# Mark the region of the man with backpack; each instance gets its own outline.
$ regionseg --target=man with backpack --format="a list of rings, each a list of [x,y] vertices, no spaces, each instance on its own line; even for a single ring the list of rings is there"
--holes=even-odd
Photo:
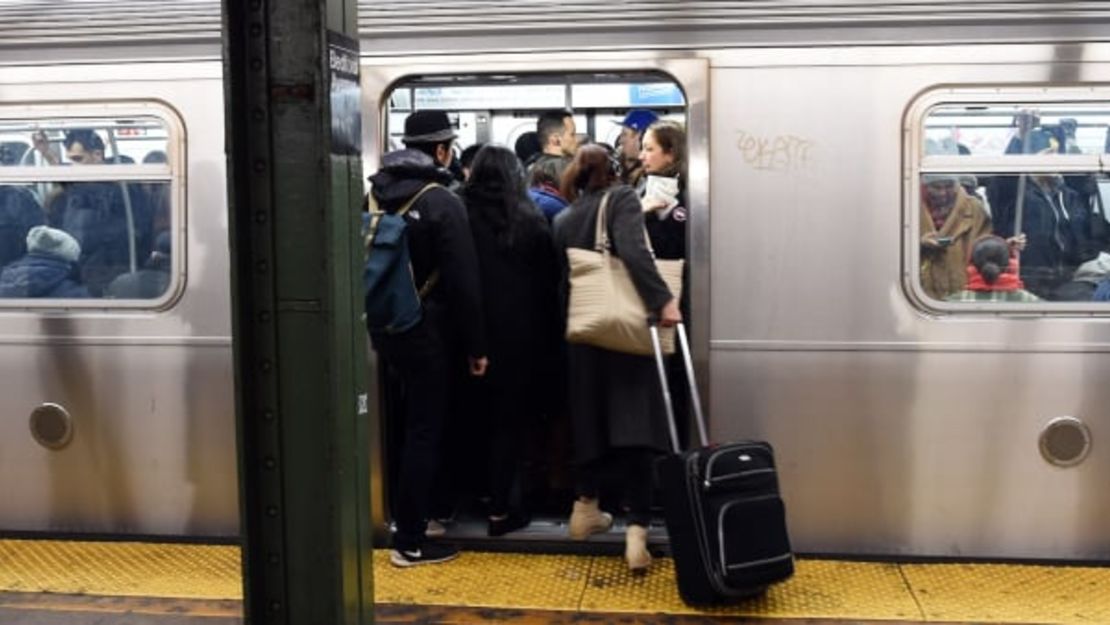
[[[406,118],[403,141],[407,148],[384,155],[382,169],[370,177],[372,199],[368,241],[369,250],[365,277],[367,322],[372,344],[384,361],[395,369],[405,387],[404,438],[394,509],[396,527],[390,561],[399,568],[446,561],[458,556],[458,548],[424,540],[433,484],[443,451],[441,441],[449,409],[448,397],[454,363],[452,345],[459,345],[467,355],[470,375],[483,376],[488,365],[477,259],[464,206],[446,187],[452,181],[447,166],[452,162],[455,133],[446,114],[440,111],[419,111]]]

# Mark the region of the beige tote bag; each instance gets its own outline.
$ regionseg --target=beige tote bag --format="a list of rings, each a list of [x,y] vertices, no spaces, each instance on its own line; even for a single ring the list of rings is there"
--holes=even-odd
[[[609,197],[608,191],[603,197],[598,210],[595,228],[595,249],[568,248],[566,252],[568,260],[570,289],[567,328],[567,340],[571,343],[586,344],[614,351],[639,355],[651,355],[653,351],[648,324],[649,314],[621,259],[611,254],[605,218]],[[681,297],[683,260],[656,260],[655,265],[674,297]],[[673,353],[675,348],[674,328],[661,328],[660,337],[664,353]],[[645,230],[645,241],[651,251],[650,241]]]

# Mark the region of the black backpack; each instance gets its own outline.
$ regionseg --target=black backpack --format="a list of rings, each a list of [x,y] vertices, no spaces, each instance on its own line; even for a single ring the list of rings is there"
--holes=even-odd
[[[434,271],[420,288],[416,287],[408,248],[407,225],[404,216],[425,192],[442,185],[431,183],[422,188],[400,208],[394,212],[380,211],[371,200],[371,209],[365,235],[366,259],[364,274],[365,307],[367,328],[372,333],[398,334],[406,331],[417,325],[422,317],[422,300],[438,281],[439,271]]]

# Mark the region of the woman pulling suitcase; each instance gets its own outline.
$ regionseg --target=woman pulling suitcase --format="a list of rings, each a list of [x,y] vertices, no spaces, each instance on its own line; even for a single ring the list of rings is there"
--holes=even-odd
[[[645,572],[652,562],[647,547],[647,529],[650,523],[652,461],[668,448],[666,412],[651,356],[625,353],[592,345],[572,342],[569,346],[569,403],[572,421],[577,496],[569,522],[570,537],[583,540],[592,534],[607,531],[613,522],[612,515],[598,508],[599,478],[604,468],[615,466],[628,513],[625,557],[632,571]],[[679,302],[658,271],[644,234],[644,219],[639,199],[632,188],[619,184],[619,164],[599,145],[582,146],[562,177],[562,194],[573,203],[555,221],[554,235],[557,248],[564,251],[571,248],[595,250],[599,229],[610,242],[609,253],[621,260],[646,310],[655,313],[663,326],[672,326],[682,320]],[[569,264],[563,254],[564,294],[568,285]],[[604,211],[603,224],[597,224],[599,211]]]

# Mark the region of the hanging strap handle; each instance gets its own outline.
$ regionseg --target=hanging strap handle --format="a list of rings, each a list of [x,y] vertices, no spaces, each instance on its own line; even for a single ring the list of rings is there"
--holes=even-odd
[[[665,364],[659,334],[658,323],[654,319],[650,325],[650,331],[657,372],[659,376],[670,437],[673,451],[677,454],[682,452],[676,424]],[[691,403],[698,429],[699,438],[702,446],[708,446],[709,442],[705,420],[698,392],[691,353],[684,324],[680,322],[676,326],[677,333],[690,393]]]

